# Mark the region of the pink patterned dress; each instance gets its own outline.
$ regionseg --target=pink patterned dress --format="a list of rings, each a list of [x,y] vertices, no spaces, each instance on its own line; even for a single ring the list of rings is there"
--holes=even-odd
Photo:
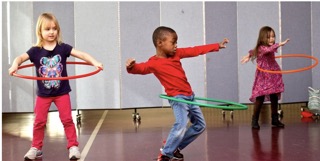
[[[280,101],[281,97],[281,93],[284,92],[284,85],[282,77],[282,74],[274,74],[261,71],[257,69],[256,68],[255,78],[252,90],[252,94],[249,100],[254,103],[257,97],[261,96],[265,96],[265,101],[270,101],[270,94],[277,94]],[[263,69],[270,70],[281,70],[279,65],[278,64],[275,59],[275,51],[276,53],[279,46],[277,43],[271,46],[260,46],[258,50],[257,58],[256,60],[259,67]],[[248,52],[252,55],[252,49]]]

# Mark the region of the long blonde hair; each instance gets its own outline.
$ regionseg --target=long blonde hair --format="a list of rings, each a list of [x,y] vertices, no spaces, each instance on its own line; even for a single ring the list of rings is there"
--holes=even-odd
[[[41,30],[44,24],[49,21],[53,21],[55,24],[57,28],[57,43],[60,44],[62,43],[62,38],[60,30],[60,26],[57,19],[56,18],[53,14],[49,13],[42,13],[38,18],[36,26],[36,30],[37,42],[35,45],[35,46],[43,48],[43,39],[42,35]]]
[[[271,27],[267,26],[265,26],[261,28],[259,32],[259,35],[256,46],[255,47],[253,50],[253,53],[251,59],[252,61],[256,59],[257,58],[258,50],[260,46],[268,46],[268,38],[270,37],[270,33],[273,32],[274,34],[274,36],[276,36],[274,31]]]

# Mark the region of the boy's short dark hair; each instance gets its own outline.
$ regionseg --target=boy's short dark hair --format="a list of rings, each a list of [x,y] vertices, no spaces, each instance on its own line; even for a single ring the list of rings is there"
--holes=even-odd
[[[162,40],[166,37],[164,36],[168,33],[171,33],[176,34],[175,30],[174,30],[171,28],[163,26],[159,26],[161,27],[156,28],[153,33],[153,36],[152,37],[154,46],[157,47],[157,40]]]

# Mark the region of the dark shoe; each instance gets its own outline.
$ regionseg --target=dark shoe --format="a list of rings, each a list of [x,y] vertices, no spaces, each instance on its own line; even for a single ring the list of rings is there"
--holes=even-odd
[[[285,125],[281,122],[280,123],[278,114],[272,114],[272,125],[276,127],[284,128]]]
[[[171,161],[170,157],[163,155],[160,153],[160,155],[158,157],[157,161]]]
[[[178,160],[183,160],[184,156],[183,158],[183,154],[181,154],[179,149],[178,149],[174,152],[173,156],[174,155],[173,159]]]
[[[258,122],[259,118],[255,116],[252,116],[252,129],[260,129],[259,123]]]

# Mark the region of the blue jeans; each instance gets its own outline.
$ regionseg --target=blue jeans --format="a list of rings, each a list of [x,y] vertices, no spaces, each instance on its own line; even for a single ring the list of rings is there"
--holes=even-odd
[[[206,125],[204,117],[201,110],[199,106],[195,105],[188,104],[180,102],[168,100],[173,110],[174,114],[176,120],[169,134],[165,144],[162,151],[162,154],[167,156],[171,158],[173,157],[173,154],[176,149],[182,150],[183,149],[198,137],[205,129]],[[188,96],[180,95],[174,96],[174,98],[183,99],[190,101],[195,101],[194,98],[194,94],[190,95],[192,96]],[[189,128],[188,125],[189,119],[192,124]]]

